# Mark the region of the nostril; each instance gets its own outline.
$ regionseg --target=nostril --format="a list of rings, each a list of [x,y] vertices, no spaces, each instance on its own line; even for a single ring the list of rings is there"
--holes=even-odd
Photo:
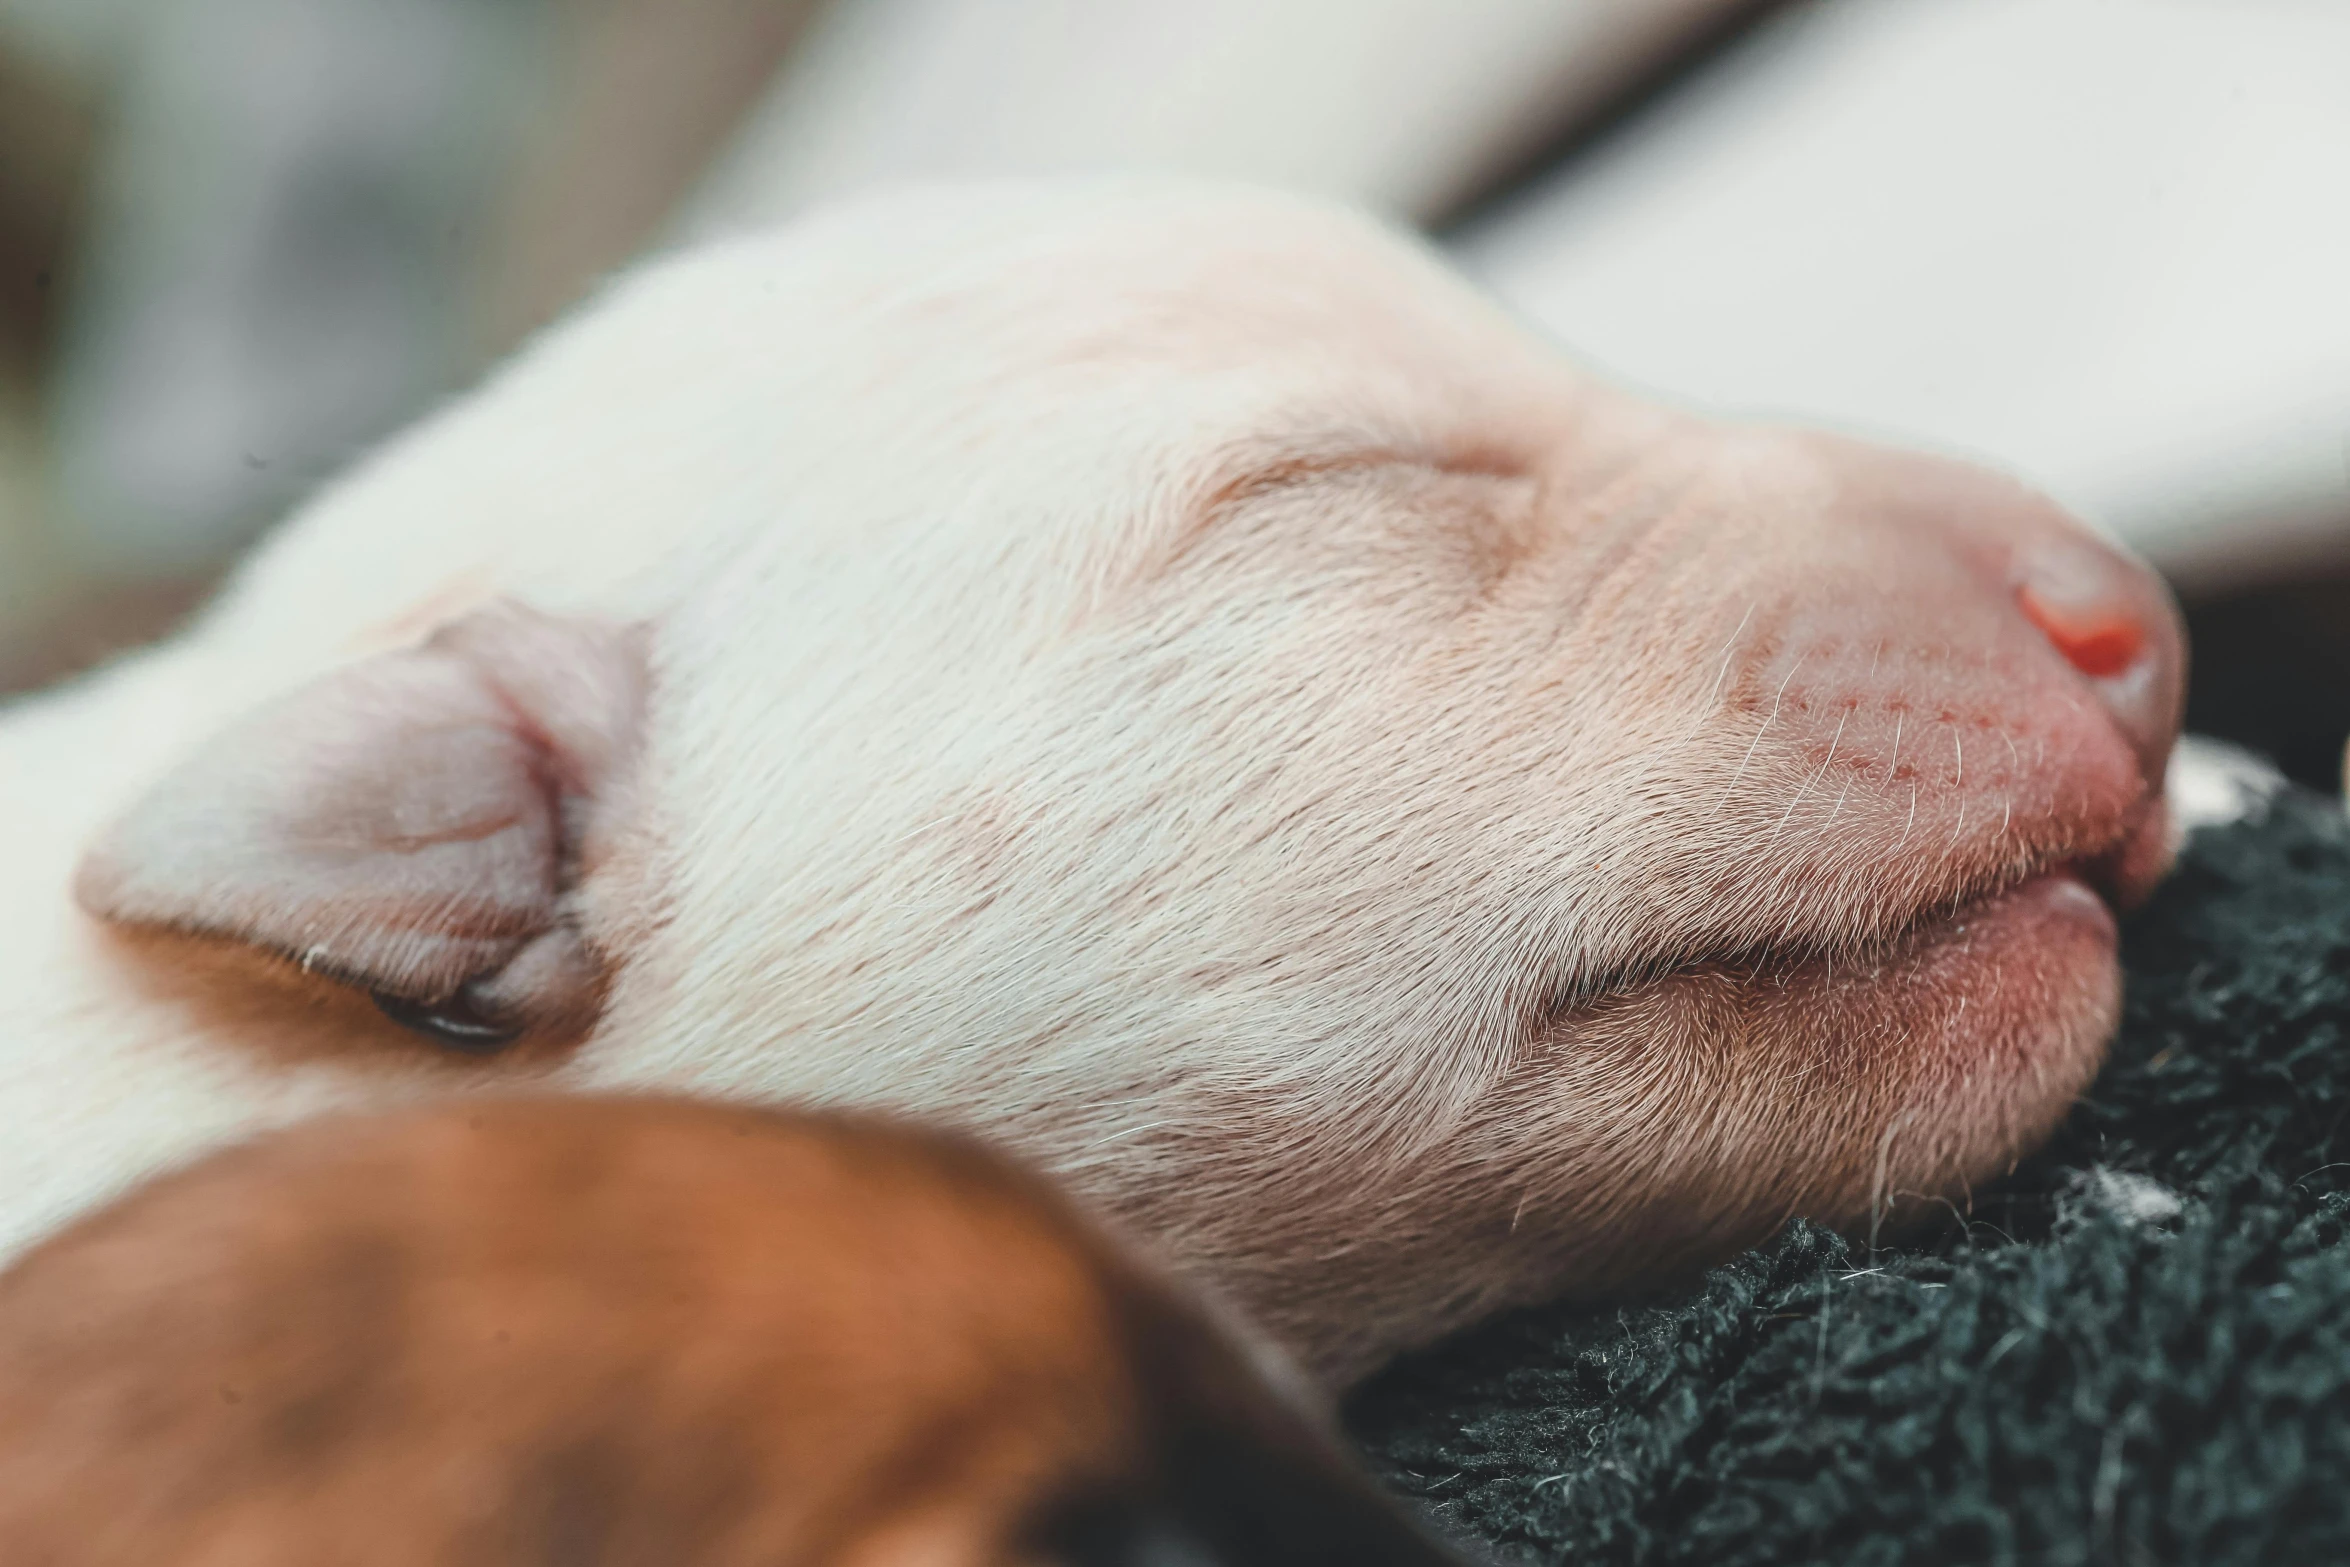
[[[2133,584],[2096,555],[2068,549],[2041,553],[2033,562],[2016,590],[2019,606],[2061,654],[2081,673],[2094,679],[2112,678],[2128,670],[2145,653],[2149,640],[2142,594],[2132,590]]]
[[[2185,671],[2185,646],[2175,607],[2160,579],[2132,558],[2086,538],[2041,535],[2011,557],[2015,603],[2053,649],[2082,676],[2136,753],[2143,778],[2156,783],[2163,777],[2179,718]]]
[[[2045,594],[2028,583],[2018,589],[2018,600],[2026,615],[2077,670],[2093,678],[2110,678],[2127,670],[2143,653],[2147,639],[2145,629],[2133,613],[2119,605],[2075,603]]]

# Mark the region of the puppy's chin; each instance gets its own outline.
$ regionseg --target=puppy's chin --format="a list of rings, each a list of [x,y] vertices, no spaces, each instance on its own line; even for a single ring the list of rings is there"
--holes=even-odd
[[[1669,1282],[1800,1215],[1869,1235],[1967,1198],[2044,1139],[2095,1074],[2119,1017],[2120,979],[2114,913],[2076,871],[2054,870],[1917,926],[1870,952],[1684,971],[1563,1020],[1543,1057],[1557,1073],[1545,1090],[1553,1105],[1573,1101],[1626,1114],[1578,1163],[1609,1209],[1606,1226],[1572,1225],[1577,1242],[1606,1237],[1571,1275],[1574,1293],[1595,1295]]]

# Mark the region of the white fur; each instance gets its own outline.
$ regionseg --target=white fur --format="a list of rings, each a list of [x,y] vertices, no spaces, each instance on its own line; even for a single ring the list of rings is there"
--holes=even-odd
[[[1397,238],[1347,214],[1228,190],[983,186],[876,202],[649,269],[304,507],[190,634],[0,723],[0,1107],[0,1229],[14,1246],[146,1170],[252,1126],[359,1100],[534,1078],[884,1106],[974,1125],[1043,1162],[1337,1378],[1486,1310],[1562,1288],[1604,1289],[1715,1253],[1800,1210],[1842,1222],[1991,1173],[2046,1127],[2092,1068],[2114,1013],[2111,937],[2052,904],[1900,936],[1917,919],[2114,840],[2139,802],[2136,768],[2099,702],[1993,590],[1959,590],[1914,534],[1857,512],[1889,459],[1805,437],[1702,425],[1593,384]],[[640,771],[577,907],[615,967],[602,1022],[556,1066],[455,1064],[343,1001],[246,979],[168,942],[128,939],[73,911],[67,887],[85,846],[179,758],[258,702],[502,596],[556,615],[647,624],[653,646]],[[1918,468],[2003,527],[2066,530],[2021,496]]]

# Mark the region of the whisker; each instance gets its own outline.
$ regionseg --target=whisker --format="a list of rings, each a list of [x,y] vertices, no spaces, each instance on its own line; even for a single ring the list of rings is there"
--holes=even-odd
[[[1807,649],[1791,667],[1774,696],[1772,707],[1763,724],[1759,728],[1730,783],[1717,798],[1713,814],[1717,814],[1741,781],[1755,751],[1778,716],[1784,692],[1808,656]]]
[[[1821,829],[1823,835],[1833,827],[1849,794],[1852,785],[1849,780],[1840,793],[1828,819]]]
[[[1847,708],[1832,739],[1829,750],[1819,767],[1798,789],[1791,799],[1787,810],[1774,828],[1769,841],[1775,843],[1780,833],[1811,786],[1821,778],[1832,764],[1836,748],[1839,743],[1851,710]]]
[[[1692,737],[1711,712],[1717,699],[1739,639],[1750,622],[1759,601],[1750,600],[1745,613],[1726,644],[1715,680],[1697,720],[1684,740]]]
[[[1957,762],[1953,790],[1957,797],[1958,811],[1950,841],[1953,846],[1958,843],[1963,833],[1966,814],[1966,801],[1963,791],[1963,743],[1961,734],[1954,728],[1952,732]]]

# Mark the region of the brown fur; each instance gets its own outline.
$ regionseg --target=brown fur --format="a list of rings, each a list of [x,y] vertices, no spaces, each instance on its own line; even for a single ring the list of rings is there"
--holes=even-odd
[[[1033,1180],[969,1146],[884,1126],[661,1099],[499,1099],[304,1125],[169,1176],[33,1251],[0,1281],[0,1549],[8,1563],[220,1567],[543,1564],[549,1567],[1116,1562],[1182,1540],[1205,1562],[1440,1562],[1204,1316],[1172,1298]]]

